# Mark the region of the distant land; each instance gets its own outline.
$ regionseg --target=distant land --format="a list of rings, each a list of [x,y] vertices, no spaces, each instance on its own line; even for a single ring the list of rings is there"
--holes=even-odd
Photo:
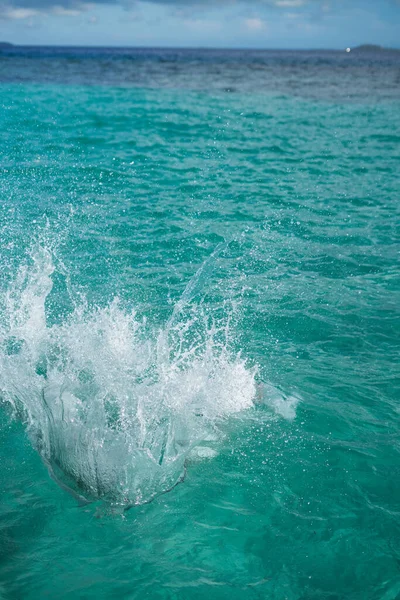
[[[381,51],[400,51],[399,49],[393,48],[389,48],[378,45],[370,44],[365,44],[351,48],[351,51],[362,51],[369,52],[374,51],[372,52]]]
[[[14,46],[13,45],[13,44],[6,42],[1,42],[0,40],[0,48],[5,48]]]

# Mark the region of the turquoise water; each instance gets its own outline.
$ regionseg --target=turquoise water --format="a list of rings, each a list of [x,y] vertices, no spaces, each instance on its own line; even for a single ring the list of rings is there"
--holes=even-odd
[[[400,597],[399,278],[399,211],[400,105],[397,57],[365,56],[345,63],[342,54],[238,54],[136,55],[120,58],[108,50],[99,56],[76,50],[66,55],[47,50],[36,55],[22,52],[4,56],[1,63],[1,122],[0,445],[0,598],[32,600],[40,598],[259,599],[396,599]]]

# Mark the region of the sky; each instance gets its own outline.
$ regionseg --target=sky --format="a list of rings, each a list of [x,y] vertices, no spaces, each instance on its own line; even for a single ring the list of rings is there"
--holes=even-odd
[[[369,43],[400,48],[400,0],[146,0],[0,0],[0,41],[29,45],[135,46],[143,46],[261,48],[344,48]]]

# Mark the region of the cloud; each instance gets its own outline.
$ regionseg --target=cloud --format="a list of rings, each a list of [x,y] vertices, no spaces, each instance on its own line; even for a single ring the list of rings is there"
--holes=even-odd
[[[46,15],[52,15],[60,17],[76,17],[89,10],[94,8],[100,4],[106,5],[109,0],[96,0],[90,3],[67,0],[16,0],[11,2],[3,3],[0,1],[0,19],[13,20],[25,20]],[[113,3],[118,5],[118,2]]]
[[[87,2],[83,0],[0,0],[0,18],[20,20],[29,19],[43,15],[53,15],[61,17],[75,17],[86,11],[102,6],[117,6],[127,9],[133,9],[146,4],[160,5],[172,8],[193,16],[193,11],[201,9],[217,9],[226,6],[243,7],[247,9],[254,7],[278,10],[284,12],[289,11],[294,12],[303,9],[316,9],[321,13],[329,11],[335,5],[342,8],[350,4],[344,0],[91,0]],[[400,0],[389,0],[395,6],[400,5]]]
[[[55,6],[52,10],[52,13],[57,16],[67,16],[72,17],[80,15],[82,11],[82,9],[76,8],[77,9],[63,7],[58,5],[59,6]]]
[[[299,8],[304,6],[308,3],[307,0],[275,0],[274,4],[279,8]]]
[[[40,0],[36,2],[22,0],[10,3],[0,3],[0,19],[13,20],[24,20],[45,15],[50,14],[60,17],[76,17],[92,6],[91,4],[77,3],[72,4],[68,2],[57,0],[57,2],[47,2],[47,0]]]
[[[245,24],[246,28],[252,31],[260,31],[264,29],[265,29],[265,23],[262,19],[258,18],[247,18],[249,19],[245,19]]]
[[[29,19],[40,14],[40,11],[35,9],[23,8],[15,8],[8,6],[10,7],[0,7],[0,18],[7,19],[11,19],[20,20]]]
[[[92,0],[90,4],[92,8],[103,5],[113,6],[120,6],[126,8],[130,8],[142,2],[180,8],[186,10],[192,10],[195,8],[218,8],[224,5],[230,5],[241,4],[249,6],[253,5],[274,7],[279,8],[296,8],[314,2],[319,2],[323,0],[209,0]],[[0,0],[0,17],[12,19],[25,19],[44,14],[51,14],[59,16],[76,16],[88,9],[89,3],[79,0]]]
[[[25,20],[46,15],[52,15],[62,17],[76,17],[86,11],[94,8],[100,5],[115,4],[113,5],[122,4],[117,0],[96,0],[93,2],[84,2],[77,0],[10,0],[3,2],[0,0],[0,19],[17,20]]]
[[[213,32],[221,30],[221,24],[220,22],[207,19],[197,18],[191,19],[185,19],[184,22],[185,26],[189,28],[194,31],[198,30],[203,33],[204,32]]]

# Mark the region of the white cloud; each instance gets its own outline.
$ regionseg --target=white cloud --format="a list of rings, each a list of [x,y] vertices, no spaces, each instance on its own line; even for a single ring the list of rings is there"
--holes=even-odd
[[[60,16],[74,17],[80,15],[83,9],[82,8],[76,9],[71,9],[65,8],[61,6],[55,6],[51,11],[53,15]]]
[[[80,15],[84,12],[95,8],[97,5],[93,3],[81,2],[76,2],[73,8],[63,6],[62,3],[50,6],[40,8],[16,7],[8,3],[4,4],[0,3],[0,19],[13,20],[32,20],[32,18],[49,15],[60,17],[76,17]]]
[[[20,20],[29,19],[36,16],[40,14],[40,10],[24,8],[0,7],[0,18],[5,19],[11,19]]]
[[[299,8],[307,4],[307,0],[275,0],[274,4],[278,7],[281,8]]]
[[[203,33],[208,32],[217,32],[221,30],[221,23],[217,21],[213,20],[198,18],[199,19],[194,18],[190,19],[184,19],[183,22],[185,26],[196,32],[198,31]]]
[[[247,18],[249,19],[245,19],[245,24],[247,28],[248,29],[254,31],[259,31],[265,29],[265,22],[259,18]]]

